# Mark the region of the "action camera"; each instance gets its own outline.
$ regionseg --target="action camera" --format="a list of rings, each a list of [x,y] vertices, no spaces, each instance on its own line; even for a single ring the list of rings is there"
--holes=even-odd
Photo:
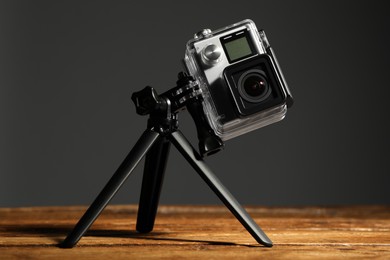
[[[203,109],[209,124],[216,134],[224,141],[283,119],[293,100],[274,53],[263,30],[258,31],[254,23],[250,20],[243,21],[214,31],[205,29],[195,34],[194,38],[187,42],[184,63],[187,71],[198,83],[203,100]]]

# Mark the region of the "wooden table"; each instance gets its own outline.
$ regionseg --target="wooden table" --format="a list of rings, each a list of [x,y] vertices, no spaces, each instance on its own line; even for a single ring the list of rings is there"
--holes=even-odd
[[[137,207],[131,204],[130,206],[108,206],[75,248],[71,249],[61,249],[57,246],[64,238],[87,208],[85,207],[54,207],[4,208],[0,209],[0,259],[28,259],[32,258],[47,259],[104,259],[163,258],[173,259],[177,258],[236,259],[248,258],[301,259],[341,258],[362,259],[374,258],[381,259],[390,259],[390,206],[317,207],[246,207],[249,213],[274,242],[274,247],[268,248],[259,245],[224,206],[160,206],[154,231],[146,235],[139,234],[134,231],[135,227]]]

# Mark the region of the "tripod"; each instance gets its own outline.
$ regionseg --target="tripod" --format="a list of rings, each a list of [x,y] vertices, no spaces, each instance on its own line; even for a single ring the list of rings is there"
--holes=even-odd
[[[125,159],[65,240],[59,246],[67,249],[75,246],[128,178],[140,161],[146,154],[143,179],[136,228],[139,233],[147,233],[152,231],[157,211],[160,193],[163,181],[166,164],[172,143],[225,205],[255,239],[259,243],[268,247],[273,246],[272,242],[237,201],[212,172],[202,159],[201,155],[194,149],[178,128],[178,112],[184,108],[188,110],[193,118],[197,127],[200,153],[204,155],[210,155],[220,150],[223,146],[223,142],[216,136],[206,120],[201,105],[201,97],[197,94],[199,90],[193,79],[183,73],[179,73],[179,77],[176,87],[159,96],[152,87],[147,87],[140,91],[132,94],[132,99],[136,105],[137,113],[141,115],[149,115],[147,128]]]

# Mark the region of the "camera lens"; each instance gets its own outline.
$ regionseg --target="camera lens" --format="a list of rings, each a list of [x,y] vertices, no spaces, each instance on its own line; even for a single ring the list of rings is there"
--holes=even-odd
[[[253,103],[257,103],[262,101],[269,97],[271,90],[266,79],[264,71],[258,70],[249,70],[242,74],[239,79],[238,84],[238,89],[239,93],[243,99],[249,102]]]
[[[244,89],[247,94],[253,97],[257,97],[262,95],[266,89],[266,84],[267,84],[264,78],[258,75],[253,75],[249,77],[244,81],[243,86]]]

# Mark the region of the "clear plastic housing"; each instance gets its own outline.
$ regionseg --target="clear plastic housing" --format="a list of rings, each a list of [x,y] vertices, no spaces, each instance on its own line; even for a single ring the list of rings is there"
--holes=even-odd
[[[224,141],[232,138],[276,122],[283,119],[287,111],[286,99],[289,95],[289,91],[280,70],[277,62],[266,38],[264,31],[258,31],[254,23],[250,20],[245,20],[214,31],[206,29],[196,34],[194,38],[187,43],[186,48],[184,62],[189,74],[193,76],[199,85],[203,101],[204,112],[211,126],[217,135]],[[271,98],[277,97],[278,99],[256,103],[244,101],[234,88],[237,88],[234,77],[246,69],[250,68],[252,62],[256,66],[261,66],[268,68],[266,72],[273,81],[269,84],[273,92]],[[268,61],[267,65],[258,65],[252,60],[266,56],[263,60]],[[229,73],[230,70],[239,71],[235,74]],[[249,106],[251,112],[244,111]],[[234,75],[229,79],[230,74]]]

